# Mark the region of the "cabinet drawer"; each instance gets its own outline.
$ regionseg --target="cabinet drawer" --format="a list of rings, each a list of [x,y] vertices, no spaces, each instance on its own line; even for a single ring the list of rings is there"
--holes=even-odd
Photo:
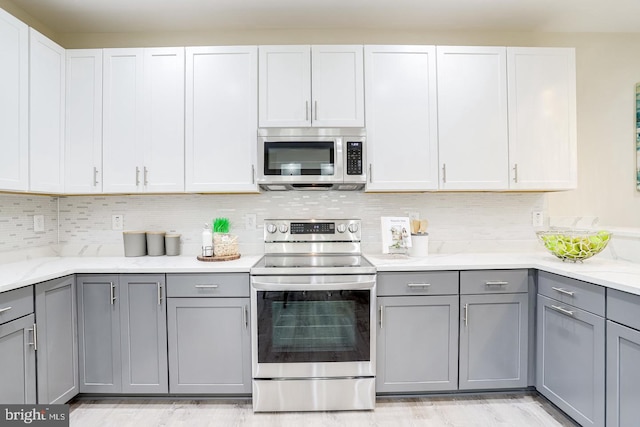
[[[525,268],[520,270],[482,270],[460,271],[460,294],[510,293],[524,293],[528,291],[528,272]]]
[[[605,316],[605,288],[600,286],[574,279],[565,277],[542,271],[538,273],[538,293],[565,303],[601,316]]]
[[[607,318],[614,321],[638,330],[640,330],[640,295],[631,294],[613,289],[607,289]]]
[[[237,273],[224,274],[211,273],[207,274],[166,274],[167,286],[167,297],[247,297],[250,295],[249,274]]]
[[[377,294],[381,296],[429,295],[449,295],[458,293],[459,275],[458,271],[438,271],[436,272],[390,272],[378,274],[378,289]]]
[[[34,312],[34,305],[33,285],[6,292],[0,294],[0,324],[10,321]]]

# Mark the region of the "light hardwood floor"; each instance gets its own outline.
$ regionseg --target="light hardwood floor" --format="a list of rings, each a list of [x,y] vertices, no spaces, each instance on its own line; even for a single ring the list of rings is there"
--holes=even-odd
[[[395,398],[378,398],[375,411],[280,413],[253,413],[250,400],[82,400],[70,403],[70,426],[77,427],[117,426],[122,427],[170,426],[191,427],[209,426],[302,427],[363,427],[380,426],[407,427],[411,426],[456,427],[549,427],[576,425],[543,399],[535,395],[494,395],[478,397],[462,396],[447,397]]]

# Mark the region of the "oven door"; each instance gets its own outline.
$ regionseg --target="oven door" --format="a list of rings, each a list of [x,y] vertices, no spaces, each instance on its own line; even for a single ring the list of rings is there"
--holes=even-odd
[[[320,378],[343,377],[373,377],[375,373],[375,275],[336,275],[312,276],[253,276],[251,297],[252,367],[254,378]]]

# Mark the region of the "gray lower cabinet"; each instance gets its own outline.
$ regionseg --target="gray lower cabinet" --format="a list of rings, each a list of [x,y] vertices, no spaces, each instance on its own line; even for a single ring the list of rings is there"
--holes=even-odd
[[[607,396],[607,426],[614,427],[626,427],[637,426],[640,419],[640,359],[640,295],[631,294],[607,288],[607,317],[611,320],[607,320],[607,366],[606,370],[607,380],[606,386]]]
[[[78,373],[78,350],[76,313],[77,309],[75,280],[73,276],[68,276],[62,278],[40,283],[35,286],[35,309],[37,325],[37,345],[38,404],[62,404],[67,402],[79,392]]]
[[[28,315],[6,323],[0,324],[0,352],[2,356],[0,364],[0,403],[5,404],[36,404],[36,379],[34,333],[34,314]]]
[[[458,315],[459,311],[457,295],[431,295],[429,296],[392,296],[378,297],[379,326],[377,336],[377,357],[376,392],[381,393],[457,390],[458,374]]]
[[[166,345],[166,319],[165,278],[164,274],[137,274],[133,275],[77,275],[78,309],[78,329],[80,380],[80,393],[168,393],[168,383]]]
[[[536,386],[538,391],[583,426],[604,426],[605,420],[605,321],[603,317],[551,298],[539,294],[537,298],[537,353]]]
[[[217,273],[213,274],[167,274],[168,309],[167,314],[169,365],[169,391],[173,394],[208,394],[247,395],[251,393],[251,359],[249,275],[242,273]]]
[[[609,321],[607,321],[607,383],[606,387],[607,393],[607,427],[634,427],[638,425],[640,417],[640,331]]]
[[[492,389],[523,388],[527,386],[528,376],[528,293],[523,293],[508,294],[461,295],[460,300],[460,337],[459,386],[460,390],[479,389]]]

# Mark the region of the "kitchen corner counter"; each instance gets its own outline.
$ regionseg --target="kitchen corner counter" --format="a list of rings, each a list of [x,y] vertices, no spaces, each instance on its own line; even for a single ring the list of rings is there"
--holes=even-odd
[[[248,273],[252,265],[256,263],[262,255],[243,255],[240,259],[231,261],[211,262],[202,262],[197,260],[195,256],[123,257],[45,257],[24,261],[5,264],[0,264],[0,292],[6,291],[73,274],[91,273],[89,274],[148,273]]]
[[[640,264],[595,257],[587,260],[583,263],[571,263],[563,262],[549,254],[543,253],[468,253],[464,254],[436,254],[425,257],[411,257],[399,255],[365,254],[366,258],[381,272],[490,269],[514,269],[518,268],[537,269],[623,291],[640,295]],[[126,257],[43,257],[25,261],[4,264],[0,264],[0,293],[72,274],[167,273],[248,273],[253,265],[260,259],[262,255],[243,255],[239,260],[220,262],[200,262],[194,256]]]
[[[411,257],[399,255],[365,254],[366,258],[376,267],[379,272],[451,270],[492,269],[514,269],[518,268],[537,269],[584,281],[634,294],[640,295],[640,264],[595,257],[586,260],[582,263],[576,263],[564,262],[550,254],[541,253],[526,253],[436,254],[425,257]]]

